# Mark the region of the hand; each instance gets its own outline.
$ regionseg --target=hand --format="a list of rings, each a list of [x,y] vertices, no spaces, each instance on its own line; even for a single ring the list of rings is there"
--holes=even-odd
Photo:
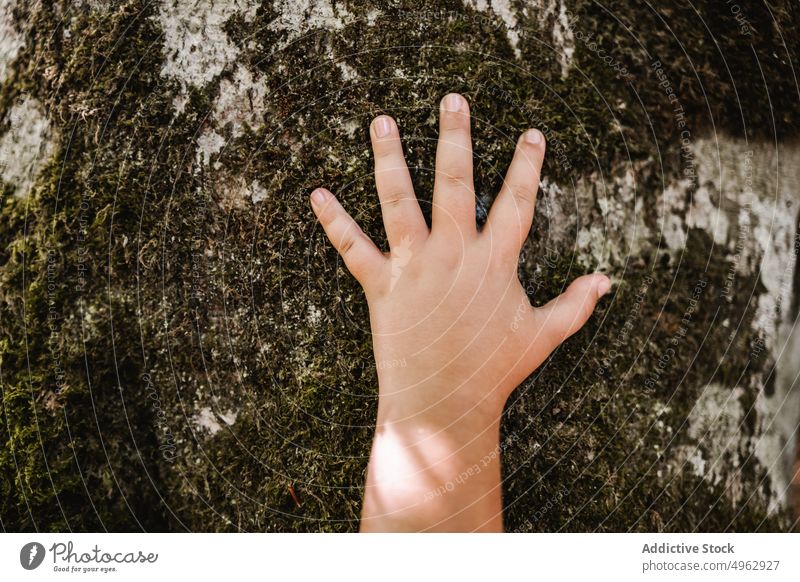
[[[371,125],[376,181],[390,253],[382,253],[327,190],[317,189],[311,196],[312,206],[329,238],[363,288],[368,302],[379,383],[378,429],[369,468],[362,529],[422,529],[500,529],[499,468],[482,468],[455,496],[446,491],[451,502],[423,498],[447,483],[454,470],[482,458],[498,439],[500,418],[506,398],[558,345],[584,325],[599,298],[610,289],[610,280],[598,274],[579,277],[562,294],[542,307],[533,309],[517,276],[517,259],[531,227],[545,145],[541,132],[531,128],[520,137],[505,181],[481,232],[476,227],[469,106],[462,96],[450,93],[440,106],[440,134],[437,149],[431,227],[429,231],[415,196],[395,122],[389,116],[379,116]],[[420,511],[428,516],[420,523]]]

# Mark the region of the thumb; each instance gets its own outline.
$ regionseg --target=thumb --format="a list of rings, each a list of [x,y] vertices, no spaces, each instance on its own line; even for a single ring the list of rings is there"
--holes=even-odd
[[[546,304],[538,310],[544,336],[552,339],[553,344],[551,349],[554,349],[583,326],[589,318],[594,310],[598,300],[610,290],[611,282],[605,275],[599,274],[580,276],[572,282],[564,292]]]

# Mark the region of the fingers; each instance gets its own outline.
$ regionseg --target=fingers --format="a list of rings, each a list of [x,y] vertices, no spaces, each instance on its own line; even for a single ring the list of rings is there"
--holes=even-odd
[[[611,281],[603,274],[593,274],[579,277],[573,281],[563,293],[535,311],[536,317],[540,318],[541,326],[541,341],[551,342],[551,351],[576,332],[584,325],[593,312],[599,299],[608,292],[611,286]]]
[[[490,211],[484,231],[491,235],[493,245],[497,245],[500,250],[516,256],[528,236],[531,227],[545,149],[545,139],[540,131],[532,129],[524,133],[518,141],[516,150],[500,192]]]
[[[314,191],[311,196],[311,205],[330,241],[342,257],[348,269],[363,287],[370,282],[372,277],[378,273],[386,261],[385,257],[369,238],[329,191],[321,188]]]
[[[440,133],[437,147],[432,216],[433,228],[454,233],[460,231],[463,237],[477,234],[475,214],[475,199],[473,183],[473,172],[469,106],[464,98],[457,94],[449,94],[442,101],[440,107]]]
[[[415,195],[411,179],[404,157],[398,129],[393,119],[387,116],[379,116],[373,122],[370,130],[375,161],[375,173],[376,185],[380,201],[384,224],[390,247],[400,245],[404,240],[423,241],[427,238],[428,229]]]

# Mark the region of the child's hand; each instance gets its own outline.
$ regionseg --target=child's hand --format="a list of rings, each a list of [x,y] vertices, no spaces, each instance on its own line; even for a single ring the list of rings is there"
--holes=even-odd
[[[498,507],[480,511],[489,496],[495,507],[499,499],[499,470],[484,468],[461,488],[488,489],[459,502],[442,504],[442,494],[425,499],[444,485],[443,495],[456,498],[446,485],[455,464],[460,468],[476,463],[497,440],[499,421],[507,396],[562,342],[587,321],[597,301],[611,286],[603,274],[578,277],[564,293],[541,308],[532,308],[517,275],[518,255],[530,229],[545,147],[542,133],[530,129],[521,136],[505,181],[481,232],[476,227],[469,109],[465,98],[452,93],[442,100],[431,225],[428,230],[413,190],[395,121],[384,115],[374,120],[371,128],[377,188],[391,253],[384,255],[367,237],[328,190],[318,189],[312,195],[312,206],[328,236],[364,290],[368,301],[379,382],[378,427],[369,470],[368,487],[381,489],[373,495],[367,490],[362,528],[367,530],[371,519],[376,529],[476,529],[482,525],[495,530],[500,516]],[[477,523],[468,517],[478,510]]]

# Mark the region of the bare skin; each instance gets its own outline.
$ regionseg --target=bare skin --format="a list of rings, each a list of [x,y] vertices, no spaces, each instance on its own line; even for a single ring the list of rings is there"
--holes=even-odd
[[[521,136],[505,180],[482,231],[476,228],[469,107],[462,95],[450,94],[440,104],[440,132],[436,158],[431,230],[424,221],[407,168],[396,123],[388,115],[375,118],[370,129],[375,160],[375,176],[390,253],[382,254],[327,189],[314,190],[310,202],[332,244],[363,288],[367,299],[379,382],[378,419],[368,469],[360,531],[502,531],[499,430],[503,406],[514,389],[539,366],[558,345],[581,328],[592,313],[598,299],[610,289],[610,281],[601,273],[579,277],[560,295],[539,309],[531,306],[517,275],[517,259],[531,227],[545,147],[541,132],[529,129]]]

